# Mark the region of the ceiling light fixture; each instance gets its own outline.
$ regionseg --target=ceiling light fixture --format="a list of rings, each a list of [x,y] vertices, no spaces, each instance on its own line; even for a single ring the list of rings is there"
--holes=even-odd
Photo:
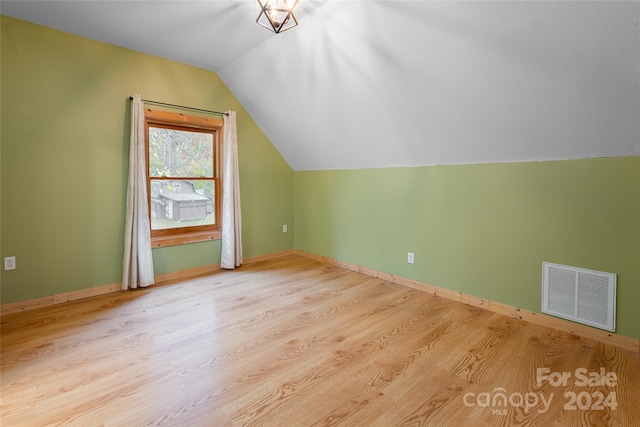
[[[282,32],[298,25],[298,8],[299,0],[256,0],[256,15],[257,13],[256,23],[276,33]]]

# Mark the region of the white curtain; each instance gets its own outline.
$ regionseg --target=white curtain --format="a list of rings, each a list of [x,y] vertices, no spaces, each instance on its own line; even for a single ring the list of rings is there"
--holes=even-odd
[[[154,276],[151,245],[147,194],[146,177],[144,120],[144,108],[140,94],[134,94],[132,99],[129,168],[128,184],[126,206],[126,221],[125,226],[122,289],[145,287],[154,284]]]
[[[221,267],[225,269],[232,269],[241,265],[243,260],[242,247],[241,213],[239,179],[236,121],[236,113],[232,111],[227,111],[224,117],[224,131],[222,155],[222,177],[223,181],[222,202],[222,240]]]

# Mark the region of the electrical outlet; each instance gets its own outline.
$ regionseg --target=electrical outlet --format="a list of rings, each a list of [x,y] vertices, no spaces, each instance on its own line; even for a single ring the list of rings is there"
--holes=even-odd
[[[407,262],[411,264],[415,263],[414,262],[414,253],[410,252],[408,252]]]
[[[14,256],[10,256],[12,257],[5,257],[4,260],[4,270],[12,270],[16,269],[16,257]]]
[[[287,224],[284,224],[282,228],[283,233],[286,233],[288,230]]]

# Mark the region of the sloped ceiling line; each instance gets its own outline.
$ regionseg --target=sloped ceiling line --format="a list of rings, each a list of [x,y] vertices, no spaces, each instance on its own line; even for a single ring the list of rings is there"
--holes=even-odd
[[[640,155],[640,2],[502,2],[480,1],[303,1],[299,27],[276,36],[255,24],[253,1],[11,1],[2,1],[2,14],[217,72],[294,170],[330,169],[526,161]]]

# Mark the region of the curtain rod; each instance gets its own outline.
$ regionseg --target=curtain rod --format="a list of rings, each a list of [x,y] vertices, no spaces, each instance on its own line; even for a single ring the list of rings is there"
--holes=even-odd
[[[142,99],[143,102],[159,105],[189,110],[209,113],[221,115],[228,115],[228,113],[209,110],[196,108],[167,103],[156,101],[146,99]],[[131,101],[133,98],[131,95],[129,98]]]

